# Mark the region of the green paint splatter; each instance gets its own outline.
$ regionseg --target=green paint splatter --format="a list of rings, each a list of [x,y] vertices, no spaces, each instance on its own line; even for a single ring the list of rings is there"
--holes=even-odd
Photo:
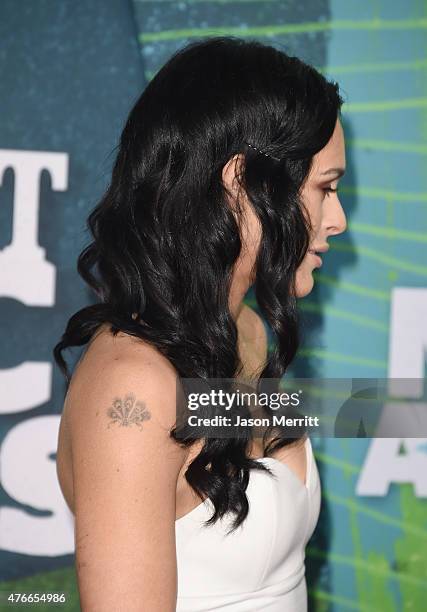
[[[425,609],[427,598],[427,545],[411,532],[403,528],[403,536],[395,540],[394,547],[396,558],[395,564],[397,573],[403,572],[421,580],[419,586],[410,585],[403,581],[399,584],[405,611],[417,612]],[[427,499],[415,497],[413,485],[408,483],[399,486],[401,514],[404,522],[422,529],[427,529]]]

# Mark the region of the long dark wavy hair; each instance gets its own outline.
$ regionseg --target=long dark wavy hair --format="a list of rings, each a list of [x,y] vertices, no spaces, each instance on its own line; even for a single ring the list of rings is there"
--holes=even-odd
[[[174,366],[180,378],[234,378],[240,370],[237,346],[237,329],[228,307],[231,273],[242,248],[238,225],[222,181],[222,169],[231,157],[242,152],[245,162],[238,180],[248,196],[263,231],[255,268],[254,290],[259,310],[271,329],[275,342],[258,380],[282,378],[295,355],[299,344],[299,327],[295,291],[295,273],[308,249],[311,227],[299,194],[310,169],[313,156],[329,142],[343,103],[338,86],[298,58],[260,42],[229,37],[214,37],[192,42],[174,54],[149,83],[130,112],[121,136],[109,187],[86,221],[93,239],[78,257],[78,272],[95,293],[99,302],[80,309],[70,318],[60,341],[54,348],[54,357],[69,383],[71,377],[61,352],[67,347],[86,345],[101,325],[108,322],[113,335],[120,331],[136,336],[156,347]],[[251,433],[244,430],[238,439],[208,438],[185,474],[187,481],[201,498],[209,497],[216,511],[206,524],[210,524],[228,512],[235,514],[232,531],[245,520],[249,508],[246,493],[250,469],[268,469],[246,455]],[[198,438],[194,433],[178,439],[175,426],[169,433],[178,443],[189,446]],[[292,441],[287,437],[277,437],[266,448],[268,454]]]

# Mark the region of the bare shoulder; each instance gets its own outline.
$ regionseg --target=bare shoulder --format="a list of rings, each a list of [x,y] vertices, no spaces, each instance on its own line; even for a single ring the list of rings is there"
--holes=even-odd
[[[83,416],[86,423],[89,418],[100,417],[123,427],[142,429],[142,424],[145,420],[172,427],[176,418],[175,401],[177,373],[168,359],[154,347],[138,338],[120,332],[114,336],[107,325],[103,325],[93,338],[73,374],[64,408],[67,412],[67,418],[77,421]],[[118,411],[121,404],[121,413],[135,408],[132,422],[128,422],[124,419],[120,420]],[[88,408],[92,405],[98,407],[93,414]],[[142,411],[141,401],[147,405],[147,409]],[[149,417],[148,403],[152,404]],[[84,402],[78,401],[84,397]]]
[[[176,479],[189,450],[180,447],[170,436],[170,431],[176,422],[176,390],[177,374],[171,363],[154,347],[137,338],[121,333],[114,337],[108,327],[104,327],[89,346],[73,375],[64,406],[64,413],[70,437],[72,455],[74,463],[85,456],[87,445],[91,448],[91,455],[106,453],[114,454],[120,463],[123,456],[132,454],[133,462],[144,461],[160,474],[168,469],[167,479]]]
[[[70,434],[73,478],[77,572],[82,609],[135,609],[135,602],[145,601],[148,609],[174,610],[176,593],[175,525],[177,480],[187,452],[170,437],[170,430],[176,422],[175,390],[176,376],[173,366],[156,349],[126,334],[114,336],[105,328],[92,342],[75,370],[68,392],[64,409]]]

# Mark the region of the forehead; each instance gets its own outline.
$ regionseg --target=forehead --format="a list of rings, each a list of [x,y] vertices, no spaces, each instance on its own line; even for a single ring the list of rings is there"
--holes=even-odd
[[[331,168],[345,168],[346,163],[345,154],[345,148],[344,131],[338,118],[332,136],[326,146],[314,156],[313,161],[312,172],[318,175]]]

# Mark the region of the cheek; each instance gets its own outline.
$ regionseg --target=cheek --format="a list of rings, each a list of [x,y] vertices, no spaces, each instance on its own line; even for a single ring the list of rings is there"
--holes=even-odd
[[[322,212],[323,192],[316,189],[308,189],[303,196],[303,201],[305,206],[306,212],[306,216],[308,216],[313,227],[313,233],[315,234],[320,229],[322,222]]]

